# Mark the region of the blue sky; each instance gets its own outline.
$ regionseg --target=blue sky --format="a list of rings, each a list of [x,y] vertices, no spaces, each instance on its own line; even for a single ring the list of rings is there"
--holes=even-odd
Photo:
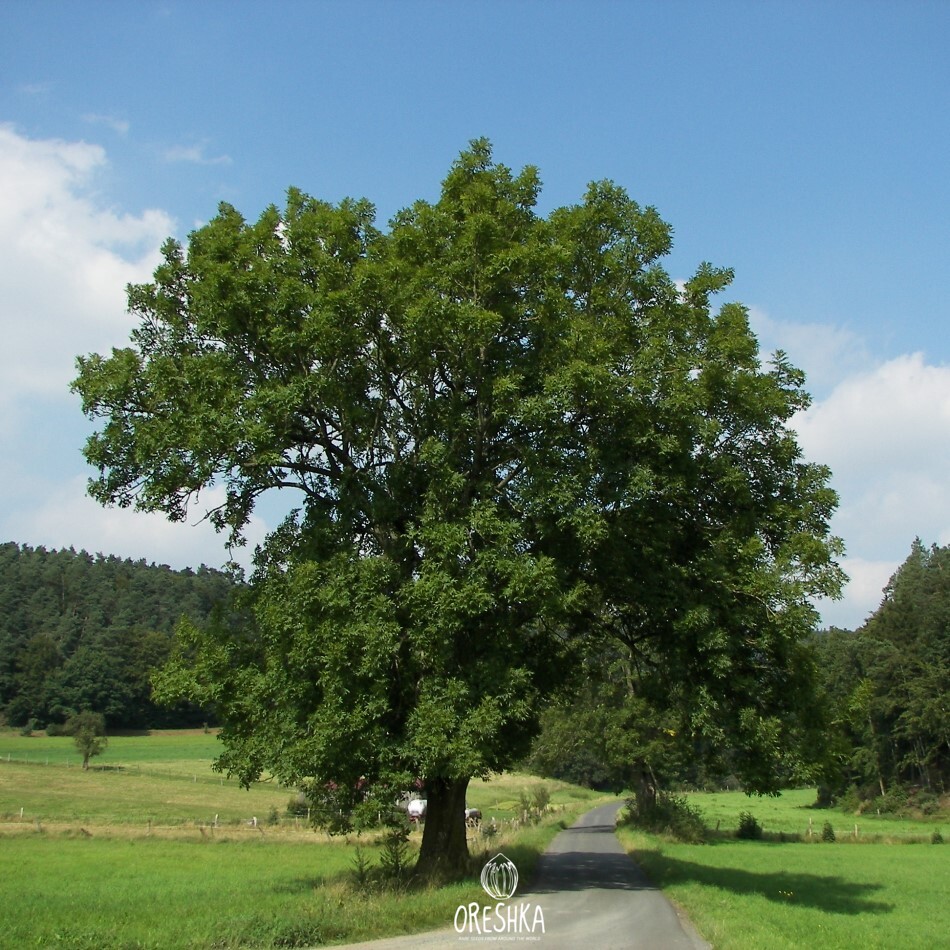
[[[56,2],[9,0],[0,5],[0,429],[0,540],[81,548],[173,564],[222,564],[227,554],[208,526],[170,526],[156,518],[100,509],[82,496],[87,473],[79,450],[89,429],[67,387],[75,355],[125,343],[131,325],[123,306],[124,283],[148,278],[163,236],[185,237],[226,199],[251,218],[293,185],[324,199],[363,195],[376,203],[381,223],[418,197],[433,197],[454,156],[475,136],[491,138],[497,159],[515,168],[536,164],[544,183],[541,210],[578,200],[590,179],[611,178],[674,225],[676,246],[666,265],[674,278],[686,278],[703,259],[736,269],[736,281],[724,298],[746,303],[765,352],[781,347],[808,372],[815,404],[796,424],[807,455],[832,466],[842,502],[833,527],[848,545],[845,567],[853,578],[842,603],[822,606],[826,622],[856,627],[880,602],[881,589],[919,535],[926,543],[950,544],[950,306],[945,289],[950,243],[950,4],[942,2],[486,2]]]

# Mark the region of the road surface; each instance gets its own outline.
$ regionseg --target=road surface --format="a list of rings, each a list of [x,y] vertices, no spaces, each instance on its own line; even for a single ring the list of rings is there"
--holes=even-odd
[[[446,950],[524,944],[540,950],[696,950],[709,947],[651,883],[620,846],[613,829],[620,802],[596,808],[582,816],[574,825],[559,834],[541,857],[532,887],[520,891],[496,914],[496,902],[484,894],[482,905],[471,915],[466,907],[457,914],[454,925],[440,931],[348,945],[340,950]],[[538,907],[544,920],[541,932]]]

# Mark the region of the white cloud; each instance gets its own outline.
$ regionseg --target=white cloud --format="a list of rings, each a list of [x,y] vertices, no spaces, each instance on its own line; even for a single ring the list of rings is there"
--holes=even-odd
[[[66,439],[56,455],[48,437],[38,438],[37,426],[65,433],[83,426],[77,400],[68,393],[76,355],[124,344],[133,322],[126,312],[125,284],[148,280],[157,263],[160,243],[175,227],[165,213],[153,210],[137,215],[115,213],[93,189],[107,165],[104,149],[90,143],[26,139],[8,125],[0,125],[0,179],[5,184],[0,209],[0,322],[3,345],[0,349],[0,427],[4,456],[0,482],[6,510],[1,523],[8,539],[57,547],[70,545],[182,565],[203,560],[216,565],[225,561],[224,543],[207,524],[197,528],[167,523],[163,518],[101,508],[85,495],[85,477],[71,477],[81,463],[75,439]]]
[[[126,312],[125,285],[149,280],[159,259],[160,243],[174,231],[174,222],[164,211],[148,210],[136,215],[113,211],[96,189],[109,169],[104,149],[90,143],[28,139],[9,126],[0,123],[0,179],[5,187],[0,203],[0,386],[0,530],[3,539],[55,548],[70,546],[184,567],[203,563],[220,567],[229,557],[225,541],[202,516],[223,499],[219,489],[203,493],[188,523],[171,523],[163,516],[100,506],[87,496],[79,446],[86,425],[67,384],[75,376],[74,356],[124,345],[135,322]],[[232,553],[246,567],[255,546],[266,536],[265,520],[256,516],[247,528],[248,546]]]
[[[148,210],[139,215],[119,214],[103,205],[93,188],[96,176],[108,166],[103,148],[88,143],[27,139],[8,125],[0,125],[0,179],[5,185],[0,210],[0,291],[3,346],[0,350],[0,410],[7,419],[17,400],[66,396],[77,353],[105,350],[128,339],[130,320],[125,311],[125,284],[147,280],[158,263],[160,242],[174,230],[173,221],[162,211]]]
[[[881,603],[881,587],[907,556],[914,538],[946,545],[950,540],[950,494],[947,483],[950,470],[950,366],[928,365],[920,353],[898,357],[844,379],[829,395],[793,420],[807,459],[829,465],[841,504],[832,524],[834,532],[845,539],[850,554],[846,567],[853,576],[844,604],[823,611],[827,621],[833,614],[841,626],[856,626]]]
[[[811,408],[792,420],[807,459],[830,466],[841,502],[832,522],[832,531],[845,540],[848,553],[842,564],[851,579],[840,602],[820,604],[825,623],[856,628],[880,605],[884,586],[908,554],[914,537],[940,544],[950,543],[950,499],[946,474],[950,469],[950,366],[928,364],[921,353],[904,354],[885,361],[874,360],[863,339],[845,327],[780,321],[757,308],[750,309],[750,323],[759,338],[764,355],[781,348],[807,375],[806,388],[816,398]]]
[[[52,82],[38,82],[36,83],[27,83],[21,84],[17,87],[17,91],[23,95],[32,96],[47,96],[54,88]]]
[[[856,629],[875,611],[882,601],[884,588],[896,571],[903,559],[892,561],[873,561],[858,557],[845,557],[840,564],[851,579],[841,600],[837,602],[822,601],[818,606],[822,613],[823,623],[827,626],[836,626],[846,629]],[[907,543],[905,555],[911,550]]]
[[[768,356],[780,349],[787,353],[792,364],[802,369],[807,375],[806,389],[814,395],[827,392],[848,373],[857,372],[870,363],[870,356],[861,338],[844,327],[813,323],[800,323],[776,320],[760,309],[753,307],[749,310],[750,324],[759,339],[763,356]]]
[[[950,455],[950,367],[927,365],[920,353],[897,357],[867,372],[851,376],[836,387],[828,398],[812,407],[800,421],[798,428],[803,444],[810,453],[827,461],[836,470],[863,479],[876,472],[915,472],[936,470],[935,462],[946,465]]]
[[[120,136],[125,136],[128,132],[130,128],[130,123],[126,120],[120,119],[111,115],[106,115],[91,113],[82,116],[84,121],[90,124],[106,126]]]
[[[230,164],[232,160],[227,154],[213,157],[206,155],[207,142],[186,146],[174,146],[167,149],[162,153],[165,161],[171,163],[182,162],[206,165]]]
[[[217,533],[203,517],[205,511],[221,503],[224,498],[223,490],[214,488],[204,492],[192,507],[193,515],[185,522],[171,522],[161,513],[145,513],[115,507],[105,508],[86,495],[86,478],[75,477],[51,489],[34,508],[18,512],[7,518],[4,527],[10,539],[51,548],[77,547],[95,553],[113,554],[120,557],[143,558],[179,569],[205,564],[212,567],[222,567],[230,557],[248,569],[255,545],[262,543],[267,529],[263,520],[254,516],[246,530],[247,546],[229,553],[226,548],[226,535]]]

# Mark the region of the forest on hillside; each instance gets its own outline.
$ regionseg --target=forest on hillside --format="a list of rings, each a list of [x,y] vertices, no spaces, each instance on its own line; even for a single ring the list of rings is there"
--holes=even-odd
[[[229,603],[235,583],[229,575],[206,567],[176,571],[167,566],[72,550],[51,550],[12,543],[0,544],[0,712],[10,725],[40,728],[63,723],[74,711],[89,710],[104,714],[109,730],[201,725],[213,712],[183,705],[171,710],[152,703],[150,676],[169,656],[176,626],[184,616],[200,624]]]

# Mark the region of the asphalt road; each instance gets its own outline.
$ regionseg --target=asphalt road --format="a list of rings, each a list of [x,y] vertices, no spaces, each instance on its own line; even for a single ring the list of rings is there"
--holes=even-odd
[[[520,890],[497,914],[494,901],[486,895],[476,914],[469,914],[467,909],[457,915],[454,925],[440,931],[349,945],[344,950],[463,950],[467,947],[524,944],[543,950],[696,950],[709,947],[624,852],[614,833],[615,818],[621,802],[598,807],[582,816],[574,825],[559,834],[541,857],[532,887]],[[544,920],[542,933],[538,908]]]

